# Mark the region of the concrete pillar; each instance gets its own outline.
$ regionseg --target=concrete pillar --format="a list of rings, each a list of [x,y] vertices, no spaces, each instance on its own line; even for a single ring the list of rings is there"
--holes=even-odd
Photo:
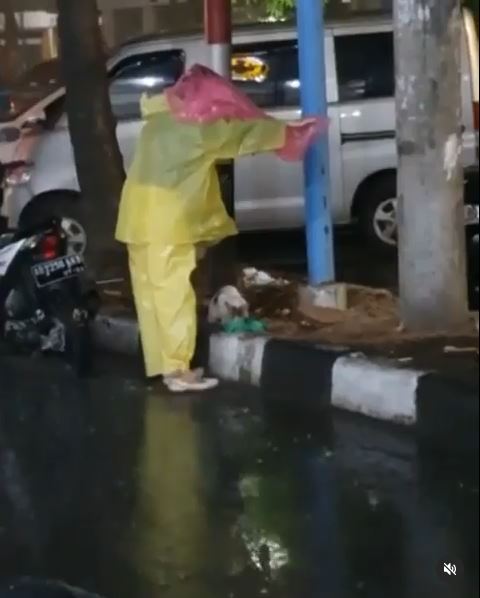
[[[467,292],[463,198],[461,94],[461,15],[460,0],[396,0],[395,13],[397,112],[397,132],[399,163],[398,189],[399,207],[399,262],[401,307],[403,320],[408,329],[415,331],[431,331],[457,328],[467,322]]]

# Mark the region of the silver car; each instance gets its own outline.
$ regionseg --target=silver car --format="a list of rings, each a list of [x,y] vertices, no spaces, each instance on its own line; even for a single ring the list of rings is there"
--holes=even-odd
[[[396,167],[394,80],[394,49],[392,20],[371,19],[328,24],[325,41],[330,128],[331,199],[334,222],[339,225],[356,222],[369,242],[383,249],[396,245]],[[84,252],[87,242],[86,228],[82,220],[81,199],[64,108],[64,90],[57,90],[38,107],[47,122],[43,132],[22,158],[26,164],[8,176],[2,212],[12,226],[31,223],[46,216],[59,215],[68,220],[72,251]],[[122,47],[108,62],[111,100],[118,123],[117,134],[126,167],[130,164],[142,124],[139,111],[139,99],[143,93],[160,92],[175,82],[185,69],[197,62],[209,64],[208,49],[200,36],[180,38],[153,37],[132,42]],[[289,120],[300,116],[299,101],[300,86],[297,56],[297,34],[294,28],[270,27],[236,31],[234,38],[233,79],[257,104],[278,118]],[[273,155],[259,155],[238,159],[235,165],[235,201],[238,224],[242,231],[291,229],[302,227],[304,223],[303,176],[301,165],[281,162]],[[475,22],[470,12],[465,11],[462,38],[462,87],[464,138],[463,161],[466,173],[478,172],[478,130],[479,70],[478,39]],[[468,216],[478,219],[478,211]]]

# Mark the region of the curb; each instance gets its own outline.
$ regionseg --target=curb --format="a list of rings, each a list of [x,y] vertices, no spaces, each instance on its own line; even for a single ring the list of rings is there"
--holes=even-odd
[[[379,420],[408,426],[416,431],[418,438],[443,451],[455,453],[479,453],[478,431],[479,427],[478,384],[466,385],[449,380],[439,372],[430,372],[403,367],[395,361],[370,358],[341,347],[327,347],[310,343],[248,336],[214,333],[209,336],[208,365],[213,375],[225,381],[241,383],[260,388],[266,400],[278,402],[297,402],[304,408],[318,412],[333,407]],[[138,326],[136,320],[102,316],[97,319],[94,332],[96,344],[105,350],[137,356],[140,349]]]
[[[140,349],[140,339],[138,325],[135,319],[129,318],[100,315],[95,319],[93,330],[94,342],[96,346],[109,352],[118,353],[130,356],[136,356]]]

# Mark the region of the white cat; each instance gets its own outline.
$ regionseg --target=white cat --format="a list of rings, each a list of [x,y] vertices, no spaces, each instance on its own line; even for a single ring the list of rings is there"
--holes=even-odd
[[[225,286],[218,291],[209,303],[208,322],[211,324],[219,323],[224,324],[236,317],[241,317],[245,318],[249,316],[249,304],[235,286]]]

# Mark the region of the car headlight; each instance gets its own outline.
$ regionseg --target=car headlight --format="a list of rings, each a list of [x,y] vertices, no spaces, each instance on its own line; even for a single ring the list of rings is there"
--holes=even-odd
[[[14,187],[23,185],[29,183],[31,179],[32,173],[32,165],[26,164],[14,168],[8,169],[8,167],[5,175],[4,182],[6,186]]]
[[[465,225],[479,225],[479,205],[465,205]]]

